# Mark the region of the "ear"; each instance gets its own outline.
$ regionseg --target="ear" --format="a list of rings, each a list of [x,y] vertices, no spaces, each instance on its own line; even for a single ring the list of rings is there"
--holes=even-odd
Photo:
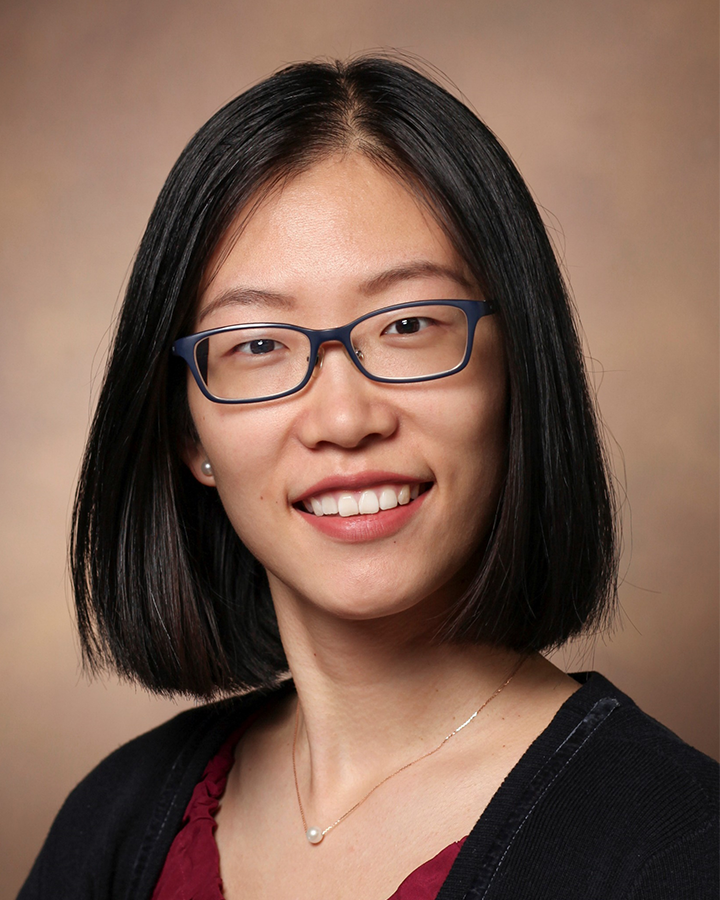
[[[181,453],[183,460],[197,480],[202,484],[208,486],[215,486],[215,480],[211,464],[201,444],[189,441]]]

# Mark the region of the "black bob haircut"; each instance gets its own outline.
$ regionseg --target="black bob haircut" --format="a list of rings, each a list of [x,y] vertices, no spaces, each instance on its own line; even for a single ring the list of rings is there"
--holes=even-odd
[[[154,691],[204,697],[275,683],[287,669],[264,569],[237,538],[214,489],[199,485],[181,460],[179,449],[194,433],[188,410],[185,365],[170,358],[172,341],[190,331],[201,280],[209,258],[241,210],[290,177],[335,153],[360,152],[404,181],[427,203],[484,291],[496,304],[509,370],[507,472],[491,533],[478,550],[474,580],[438,634],[444,640],[470,640],[522,651],[555,648],[572,636],[605,626],[616,599],[617,551],[613,494],[568,293],[540,215],[518,171],[494,135],[467,107],[428,77],[403,62],[382,57],[362,57],[347,63],[302,63],[285,68],[228,103],[195,134],[170,173],[152,213],[130,277],[84,459],[74,507],[70,554],[78,621],[85,662],[91,672],[108,667]]]

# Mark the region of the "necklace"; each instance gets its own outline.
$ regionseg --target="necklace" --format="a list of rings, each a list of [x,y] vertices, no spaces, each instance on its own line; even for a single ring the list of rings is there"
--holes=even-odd
[[[296,748],[299,718],[299,699],[296,710],[292,749],[292,762],[295,787],[301,819],[307,840],[312,844],[319,844],[328,833],[342,822],[362,805],[374,792],[392,778],[419,762],[437,753],[446,743],[474,720],[509,684],[517,673],[525,659],[523,656],[507,678],[484,702],[470,717],[449,734],[433,749],[410,761],[388,775],[379,782],[337,820],[323,829],[316,826],[308,826],[301,797],[298,780],[296,761]]]

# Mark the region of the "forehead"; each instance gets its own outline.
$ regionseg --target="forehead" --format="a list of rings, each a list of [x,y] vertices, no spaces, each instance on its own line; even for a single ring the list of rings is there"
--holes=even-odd
[[[453,281],[468,287],[472,280],[467,268],[430,209],[408,184],[357,153],[327,159],[298,175],[239,213],[208,265],[200,296],[199,316],[221,296],[236,290],[263,292],[287,299],[288,305],[306,300],[310,295],[318,300],[348,297],[372,286],[378,294],[394,280],[382,279],[383,273],[405,271],[406,279],[395,278],[394,287],[401,281]]]

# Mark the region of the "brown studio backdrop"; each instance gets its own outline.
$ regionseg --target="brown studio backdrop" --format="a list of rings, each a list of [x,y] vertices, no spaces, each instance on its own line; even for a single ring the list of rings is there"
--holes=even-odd
[[[80,676],[66,581],[65,542],[72,491],[113,314],[133,254],[164,176],[191,133],[226,100],[285,62],[322,55],[336,57],[376,47],[396,47],[421,55],[442,69],[505,142],[543,208],[572,282],[619,475],[628,489],[622,613],[614,636],[565,651],[557,659],[569,668],[598,668],[690,743],[717,757],[717,442],[717,90],[716,5],[705,0],[577,2],[573,0],[460,0],[376,3],[336,0],[201,3],[197,0],[95,4],[87,0],[5,2],[0,9],[0,189],[2,441],[0,694],[2,706],[0,898],[13,898],[63,797],[88,769],[118,744],[174,713],[178,707],[110,679],[90,685]]]

